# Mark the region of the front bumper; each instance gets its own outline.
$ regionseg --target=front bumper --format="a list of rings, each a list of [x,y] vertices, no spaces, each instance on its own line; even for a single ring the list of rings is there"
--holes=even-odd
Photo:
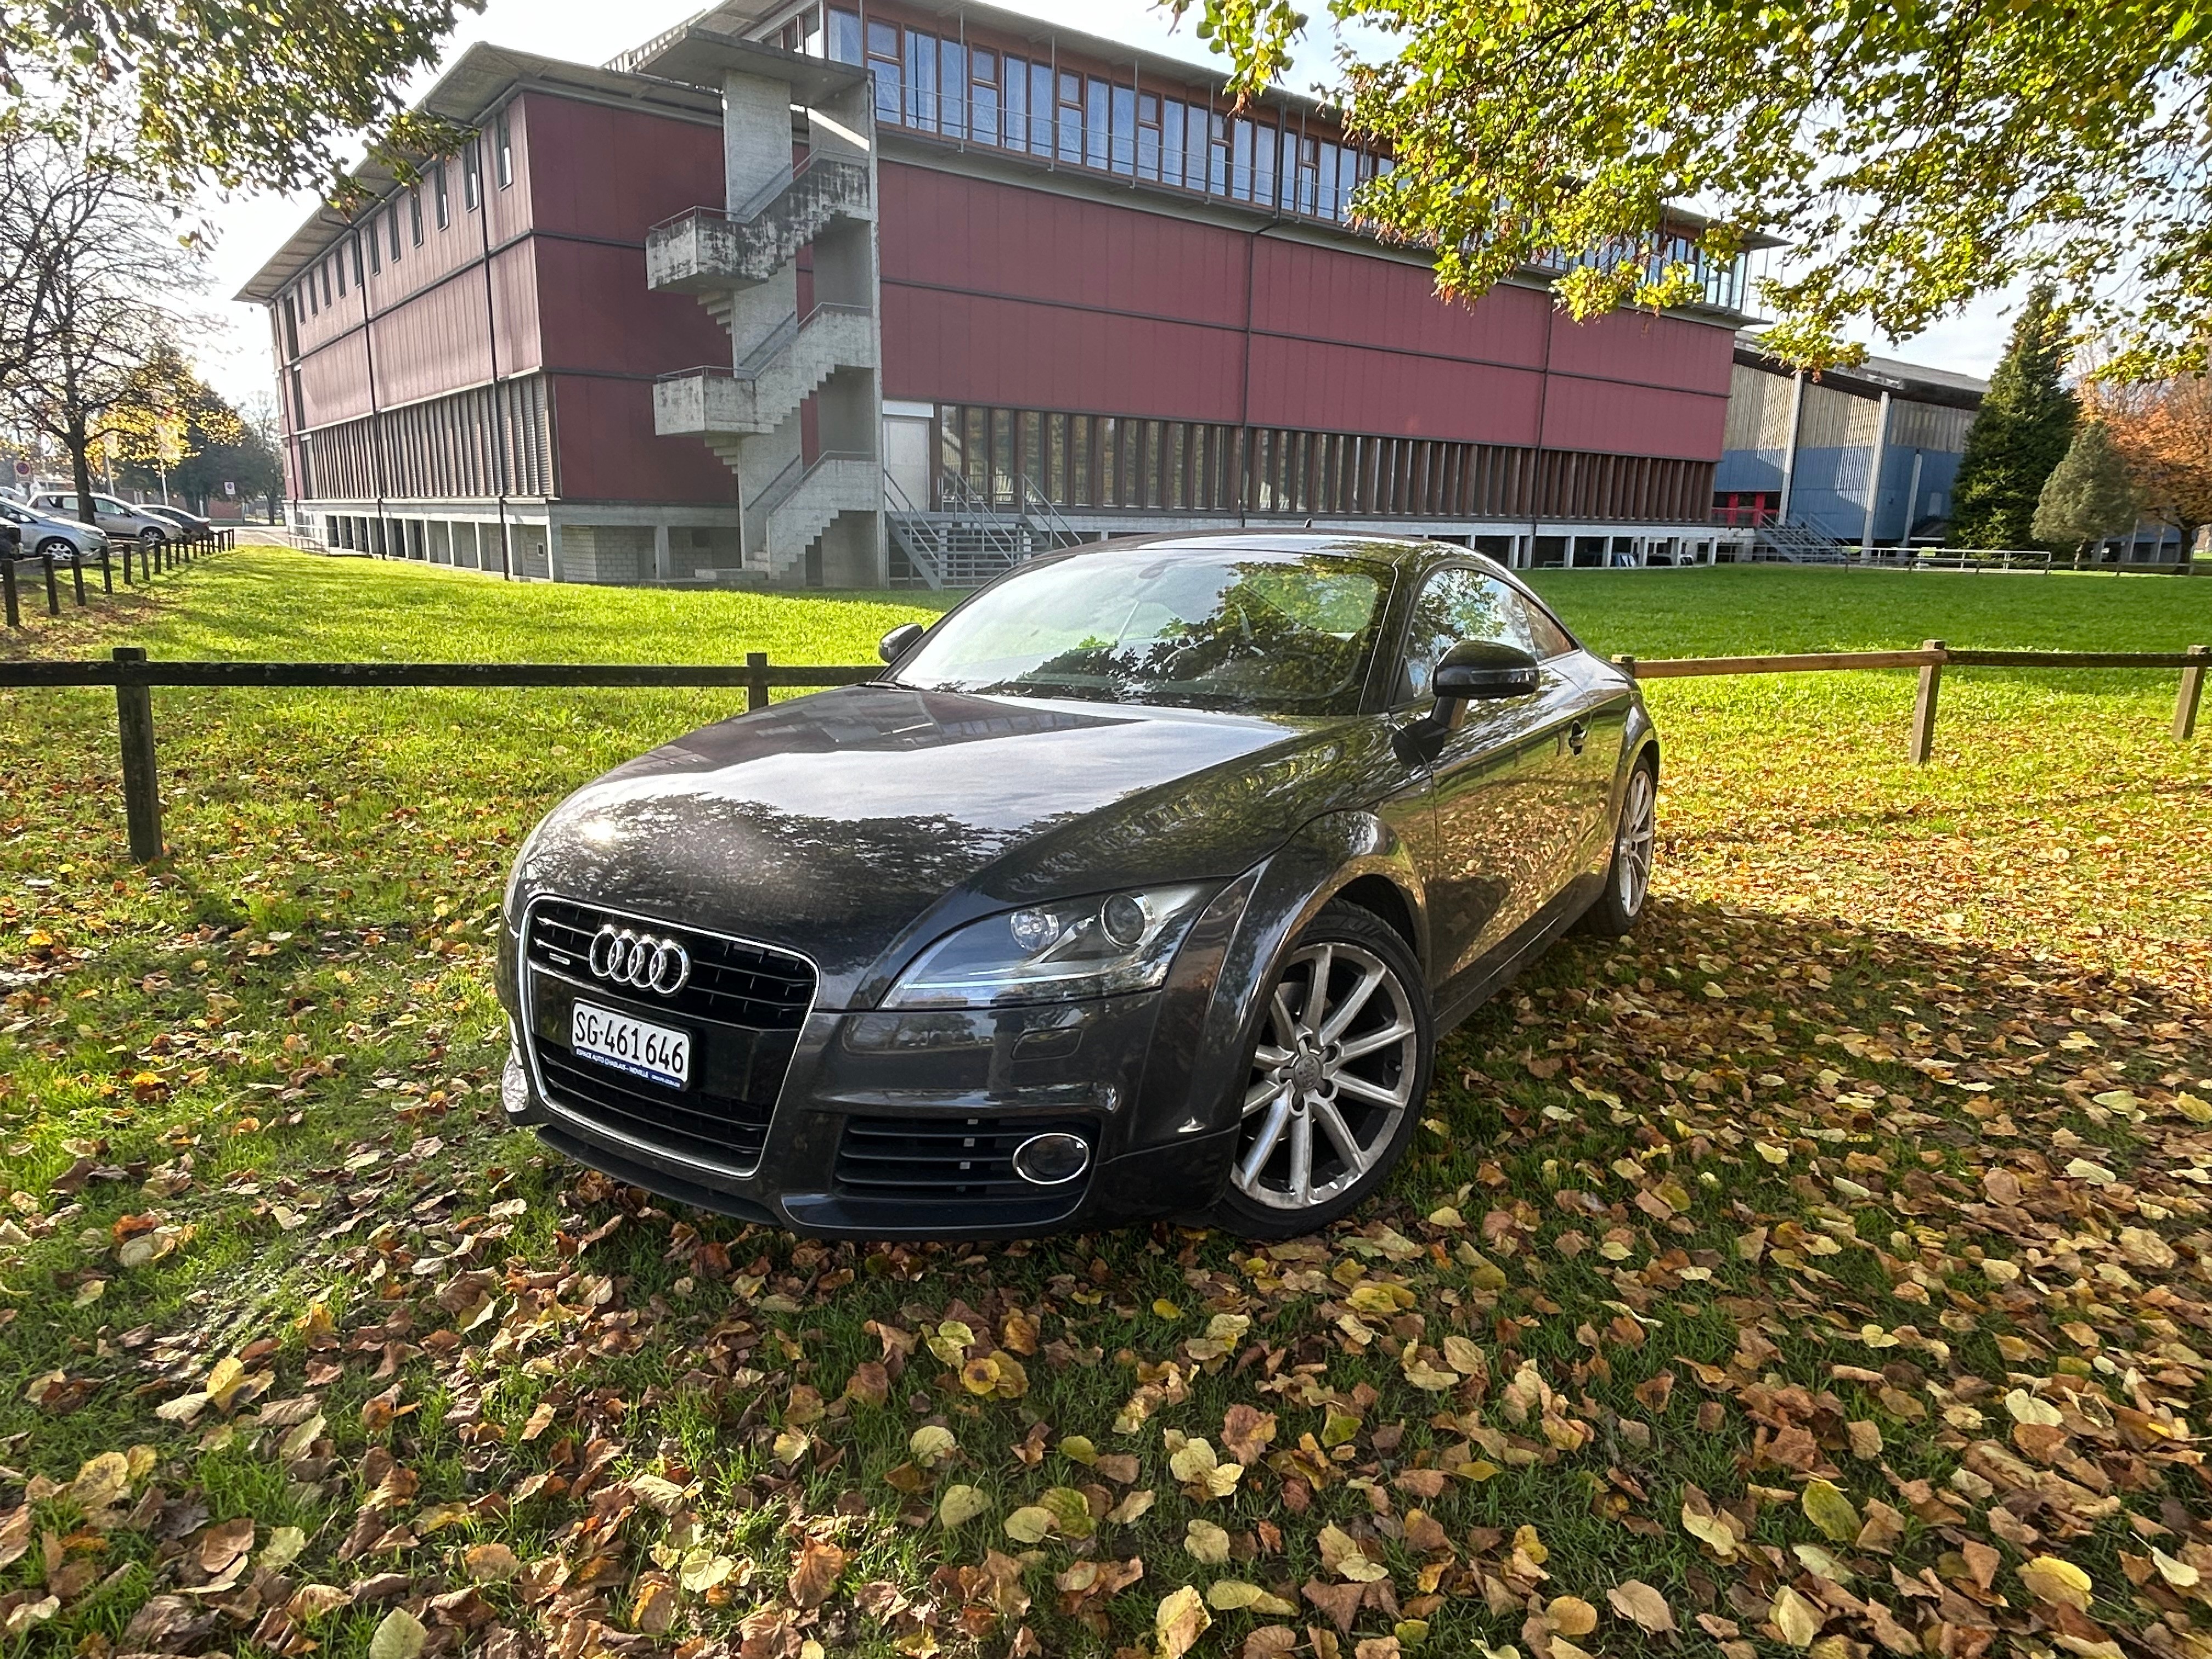
[[[673,1015],[650,994],[623,991],[525,957],[522,939],[511,933],[501,957],[501,990],[516,1029],[501,1094],[510,1121],[532,1127],[555,1149],[617,1178],[698,1207],[829,1237],[1003,1238],[1198,1214],[1216,1200],[1226,1179],[1235,1130],[1200,1039],[1232,914],[1191,939],[1158,992],[1000,1010],[895,1012],[810,1010],[793,1030],[770,1035]],[[678,1024],[695,1032],[695,1089],[663,1091],[616,1073],[601,1080],[564,1048],[572,1002],[579,996],[643,1019]],[[1033,1134],[1075,1133],[1091,1151],[1079,1175],[1050,1186],[1022,1178],[1011,1154]],[[729,1114],[729,1132],[717,1132],[706,1108]]]

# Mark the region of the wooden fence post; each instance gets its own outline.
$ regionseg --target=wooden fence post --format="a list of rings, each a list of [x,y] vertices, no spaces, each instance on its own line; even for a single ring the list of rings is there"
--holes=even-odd
[[[102,551],[101,574],[104,593],[112,596],[114,590],[112,557],[109,553]]]
[[[768,681],[768,656],[763,652],[750,652],[746,654],[747,682],[747,712],[756,712],[766,709],[769,704],[769,686]]]
[[[129,851],[133,861],[142,864],[152,863],[161,856],[163,841],[150,688],[143,684],[121,684],[116,690]],[[143,663],[148,656],[143,647],[116,647],[112,656],[118,664]]]
[[[2178,740],[2187,740],[2193,736],[2201,701],[2207,665],[2212,665],[2212,647],[2200,644],[2187,647],[2190,657],[2204,659],[2182,670],[2172,726],[2173,736]]]
[[[1937,716],[1942,668],[1941,659],[1921,667],[1909,747],[1909,759],[1914,765],[1925,764],[1930,758]],[[1946,650],[1945,642],[1939,640],[1923,640],[1921,649],[1939,653]]]
[[[48,614],[52,617],[59,617],[60,608],[55,565],[52,555],[42,555],[44,580],[46,596]]]
[[[16,571],[16,560],[13,555],[0,555],[0,589],[4,591],[5,626],[11,630],[20,629],[21,626]]]
[[[82,569],[82,552],[72,558],[70,566],[75,604],[80,610],[87,605],[86,592]]]

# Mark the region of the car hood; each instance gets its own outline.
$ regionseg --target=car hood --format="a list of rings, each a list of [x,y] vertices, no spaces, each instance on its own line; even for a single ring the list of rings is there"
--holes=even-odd
[[[1378,720],[1274,719],[869,686],[820,693],[701,729],[617,769],[577,792],[547,817],[524,852],[517,897],[550,893],[800,951],[819,966],[822,1007],[872,1006],[883,978],[922,944],[973,916],[1024,902],[1160,882],[1231,876],[1257,862],[1317,811],[1389,788],[1389,748]]]

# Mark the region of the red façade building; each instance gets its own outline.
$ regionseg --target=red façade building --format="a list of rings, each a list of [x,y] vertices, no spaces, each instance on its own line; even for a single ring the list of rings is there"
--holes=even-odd
[[[1419,254],[1382,246],[1349,222],[1352,191],[1383,161],[1345,141],[1323,106],[1284,95],[1236,110],[1200,69],[988,6],[916,0],[822,0],[763,8],[736,0],[596,69],[483,46],[466,52],[422,106],[470,137],[409,182],[366,168],[364,207],[311,218],[240,293],[270,309],[296,527],[334,544],[525,578],[592,581],[964,586],[1041,547],[1111,532],[1277,522],[1397,530],[1465,540],[1522,564],[1675,562],[1730,556],[1741,532],[1711,522],[1747,265],[1706,266],[1704,305],[1576,324],[1555,309],[1538,270],[1468,307],[1439,301]]]

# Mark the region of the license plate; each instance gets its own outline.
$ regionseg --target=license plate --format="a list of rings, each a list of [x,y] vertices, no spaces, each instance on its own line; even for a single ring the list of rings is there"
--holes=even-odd
[[[581,1000],[573,1004],[571,1047],[574,1053],[599,1063],[667,1086],[683,1088],[689,1083],[692,1037],[689,1032],[653,1024]]]

